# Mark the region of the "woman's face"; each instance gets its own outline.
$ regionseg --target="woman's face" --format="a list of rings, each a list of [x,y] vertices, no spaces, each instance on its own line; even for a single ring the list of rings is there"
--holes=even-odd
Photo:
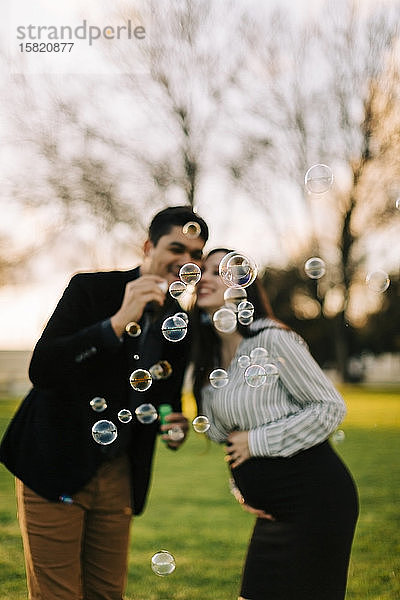
[[[202,276],[197,286],[197,306],[205,310],[210,313],[214,313],[219,308],[224,305],[224,293],[227,288],[223,282],[219,274],[219,264],[226,253],[222,252],[216,252],[204,260]]]

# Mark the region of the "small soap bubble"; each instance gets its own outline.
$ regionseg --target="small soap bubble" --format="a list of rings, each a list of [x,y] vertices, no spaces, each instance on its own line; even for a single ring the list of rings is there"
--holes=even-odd
[[[224,369],[217,368],[210,373],[209,380],[211,385],[215,388],[221,388],[227,385],[229,381],[229,377],[227,373]]]
[[[110,444],[116,440],[117,436],[117,428],[113,422],[106,420],[100,420],[95,423],[92,428],[92,434],[93,438],[98,444],[102,445],[106,445]]]
[[[305,272],[309,278],[314,279],[319,279],[324,275],[326,271],[326,267],[324,262],[321,258],[317,257],[312,257],[306,261],[304,268]]]
[[[238,314],[238,321],[241,325],[246,326],[250,325],[253,322],[254,318],[252,313],[246,310],[244,311],[240,311]]]
[[[130,410],[128,409],[121,409],[118,413],[118,418],[121,423],[129,423],[132,419],[132,414]]]
[[[178,312],[173,316],[182,318],[185,322],[187,325],[189,321],[189,319],[187,313],[183,312]]]
[[[334,178],[332,171],[328,165],[322,164],[315,164],[308,169],[305,175],[305,186],[308,192],[319,195],[325,193],[329,191],[333,184]]]
[[[232,333],[236,328],[236,315],[234,311],[229,309],[225,307],[222,307],[215,312],[213,316],[213,324],[217,330],[223,333]]]
[[[195,239],[199,237],[201,233],[201,227],[199,223],[194,221],[189,221],[184,225],[182,229],[182,233],[191,239]]]
[[[190,284],[193,285],[197,284],[201,277],[201,271],[200,267],[196,264],[192,263],[187,263],[180,268],[179,273],[180,280],[186,285]]]
[[[246,300],[238,304],[238,321],[241,325],[246,326],[250,325],[253,321],[254,315],[254,307],[252,303]]]
[[[242,355],[238,357],[238,365],[240,368],[245,369],[251,364],[250,357],[247,355]]]
[[[185,321],[181,317],[175,316],[171,316],[164,320],[161,330],[164,337],[169,341],[173,342],[177,342],[181,340],[186,336],[187,330],[187,325]]]
[[[228,287],[224,293],[224,299],[226,307],[237,312],[241,303],[247,298],[247,291],[243,288]]]
[[[186,284],[182,281],[178,280],[173,282],[172,282],[169,287],[169,292],[172,297],[176,299],[180,297],[185,291],[187,288]]]
[[[371,272],[367,275],[366,279],[366,283],[370,289],[376,292],[381,293],[387,290],[390,284],[390,279],[388,275],[385,271],[379,269]]]
[[[270,362],[271,363],[268,363],[263,365],[265,371],[266,377],[266,384],[271,385],[279,378],[279,372],[278,367],[274,364]]]
[[[136,322],[132,321],[127,324],[125,328],[126,333],[131,337],[138,337],[141,333],[141,329],[140,325]]]
[[[165,576],[169,575],[174,571],[176,567],[175,560],[172,554],[165,550],[161,550],[152,556],[151,561],[151,567],[154,573],[160,576]]]
[[[339,429],[332,434],[331,438],[333,443],[337,444],[342,443],[345,439],[345,434],[343,430]]]
[[[252,364],[245,370],[244,377],[247,384],[251,387],[256,388],[261,386],[265,384],[267,378],[265,369],[262,365]]]
[[[139,422],[143,424],[150,424],[154,422],[158,417],[157,411],[153,405],[149,403],[146,403],[139,406],[135,409],[135,414]]]
[[[170,428],[167,432],[168,436],[171,440],[172,441],[181,441],[185,436],[185,434],[183,430],[179,425],[175,425]]]
[[[262,347],[257,347],[253,349],[252,349],[250,353],[250,359],[252,364],[257,363],[255,364],[263,365],[263,364],[268,362],[269,356],[269,351]]]
[[[133,359],[135,360],[139,360],[139,358],[140,358],[138,354],[134,354],[136,355],[133,355]]]
[[[193,420],[192,425],[194,430],[198,433],[205,433],[210,427],[210,423],[207,417],[202,415],[199,415]]]
[[[135,391],[143,392],[147,390],[151,386],[152,382],[152,377],[149,371],[144,369],[137,369],[131,373],[129,381],[130,381],[130,384]]]
[[[102,412],[107,408],[107,404],[105,399],[101,397],[95,397],[90,401],[90,405],[92,409],[96,412]]]
[[[153,379],[157,380],[166,379],[172,374],[172,368],[170,363],[166,360],[161,360],[149,368],[149,371]]]
[[[253,282],[257,275],[257,267],[254,261],[249,257],[236,252],[230,252],[223,257],[219,265],[219,274],[225,284],[229,287],[240,287],[244,288],[248,286]]]
[[[254,305],[249,301],[245,300],[241,302],[240,302],[238,306],[238,312],[247,311],[249,311],[253,316],[254,312]]]

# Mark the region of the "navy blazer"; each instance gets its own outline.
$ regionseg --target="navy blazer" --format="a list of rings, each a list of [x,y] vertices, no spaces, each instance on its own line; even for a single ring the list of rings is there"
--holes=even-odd
[[[92,477],[101,463],[108,458],[109,447],[116,450],[128,426],[130,430],[128,453],[131,465],[133,513],[138,514],[143,510],[148,490],[154,446],[159,424],[143,425],[135,418],[128,424],[119,422],[117,416],[120,409],[129,407],[133,411],[139,404],[151,402],[156,408],[163,402],[169,402],[175,411],[181,411],[181,389],[189,352],[189,333],[182,341],[173,343],[165,339],[161,331],[161,324],[165,317],[180,310],[179,305],[169,297],[150,333],[140,357],[140,337],[126,339],[122,343],[113,333],[107,320],[120,308],[127,282],[139,277],[139,268],[128,271],[120,271],[76,274],[71,280],[35,347],[28,372],[34,386],[25,398],[8,426],[0,447],[0,459],[10,471],[37,493],[51,501],[58,501],[60,496],[73,494],[81,489]],[[173,371],[168,379],[153,382],[146,392],[134,392],[129,383],[129,375],[136,368],[148,368],[160,359],[169,360]],[[111,446],[102,446],[95,442],[91,433],[92,424],[101,419],[111,420],[121,433]],[[102,413],[94,412],[89,401],[96,396],[105,398],[108,408]],[[139,359],[133,357],[139,353]]]

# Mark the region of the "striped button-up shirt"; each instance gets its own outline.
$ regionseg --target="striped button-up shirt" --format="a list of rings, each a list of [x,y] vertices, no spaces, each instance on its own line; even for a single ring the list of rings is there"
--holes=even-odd
[[[243,338],[227,370],[229,381],[227,385],[217,389],[208,384],[202,389],[202,413],[208,417],[211,424],[207,434],[214,442],[224,443],[229,433],[235,430],[249,431],[249,448],[251,456],[288,457],[322,442],[327,439],[342,421],[346,413],[345,404],[341,396],[310,354],[306,344],[296,333],[280,328],[279,324],[269,319],[254,321],[252,328],[260,332],[252,338]],[[265,348],[269,354],[268,362],[272,362],[278,367],[279,377],[258,387],[250,387],[245,378],[245,370],[238,365],[238,356],[247,355],[256,347]]]

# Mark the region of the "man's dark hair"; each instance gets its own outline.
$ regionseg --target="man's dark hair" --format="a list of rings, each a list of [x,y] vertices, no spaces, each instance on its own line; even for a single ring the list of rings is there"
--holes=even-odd
[[[178,226],[182,227],[187,223],[192,221],[199,224],[201,231],[199,235],[206,243],[209,234],[208,227],[204,220],[194,212],[191,206],[172,206],[174,207],[169,207],[157,213],[154,217],[149,227],[149,238],[155,247],[160,239],[163,235],[168,235],[174,226]]]

